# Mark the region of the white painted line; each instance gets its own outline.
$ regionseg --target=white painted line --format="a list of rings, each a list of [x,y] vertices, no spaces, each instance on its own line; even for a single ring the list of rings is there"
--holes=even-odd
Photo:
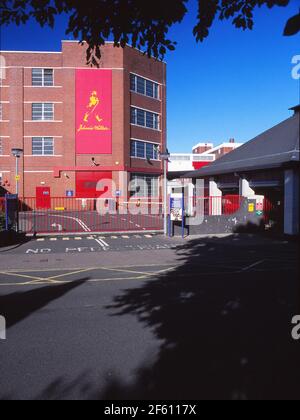
[[[121,237],[124,239],[130,239],[130,237],[129,236],[125,236],[125,235]]]
[[[50,238],[50,241],[57,241],[57,238]]]
[[[83,239],[80,237],[75,237],[74,239],[77,241],[81,241]]]
[[[262,260],[260,261],[259,261],[249,266],[244,268],[241,270],[242,272],[250,270],[255,267],[256,267],[264,262],[266,260]]]
[[[37,239],[37,242],[43,242],[46,240],[44,238],[41,238]]]
[[[63,241],[69,241],[71,239],[69,238],[62,238]]]
[[[49,216],[54,217],[58,217],[62,218],[76,221],[80,226],[81,227],[82,227],[85,232],[91,232],[91,229],[81,220],[75,217],[59,215],[50,214]]]
[[[110,236],[112,237],[110,238],[115,240],[119,238],[116,236]]]
[[[109,245],[104,241],[100,239],[95,239],[96,242],[105,250],[109,248]]]
[[[87,240],[92,240],[96,239],[92,236],[88,237],[87,236]]]
[[[152,235],[144,235],[145,238],[152,238]]]

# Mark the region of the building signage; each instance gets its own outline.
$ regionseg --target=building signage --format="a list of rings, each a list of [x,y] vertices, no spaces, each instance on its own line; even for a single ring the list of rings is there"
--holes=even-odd
[[[112,154],[112,70],[87,69],[76,70],[76,154]]]
[[[74,191],[69,190],[71,191],[66,191],[66,197],[70,198],[74,197]]]
[[[255,204],[253,203],[249,203],[248,208],[249,213],[254,213],[255,211]]]

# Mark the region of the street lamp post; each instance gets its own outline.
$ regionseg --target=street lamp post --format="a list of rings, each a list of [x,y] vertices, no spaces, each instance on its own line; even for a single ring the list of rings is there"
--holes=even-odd
[[[19,160],[22,156],[24,151],[22,150],[24,149],[14,148],[12,150],[12,154],[16,159],[16,171],[15,175],[16,183],[16,194],[19,195]]]
[[[164,163],[164,235],[167,236],[168,234],[168,222],[167,215],[168,209],[167,196],[168,198],[167,191],[167,165],[169,161],[170,155],[170,154],[167,150],[165,153],[161,153],[160,156]]]

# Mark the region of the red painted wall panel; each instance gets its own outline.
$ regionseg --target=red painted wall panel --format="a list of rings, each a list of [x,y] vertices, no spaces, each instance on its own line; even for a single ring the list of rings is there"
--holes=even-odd
[[[112,172],[76,172],[76,196],[79,198],[96,198],[101,197],[105,193],[112,189],[111,184],[112,176]],[[97,186],[100,180],[107,180],[107,187],[97,192]]]
[[[112,154],[112,70],[85,69],[83,70],[76,70],[76,154]]]

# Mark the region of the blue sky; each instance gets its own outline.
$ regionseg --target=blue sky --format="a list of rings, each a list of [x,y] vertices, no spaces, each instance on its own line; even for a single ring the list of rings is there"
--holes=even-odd
[[[282,36],[284,25],[288,18],[297,13],[300,4],[300,0],[292,0],[287,8],[275,8],[271,11],[266,8],[259,9],[255,14],[255,30],[244,32],[236,29],[227,22],[216,22],[207,41],[198,45],[192,35],[192,29],[196,21],[196,1],[190,0],[188,14],[183,23],[172,28],[170,32],[170,38],[178,41],[177,51],[167,54],[166,59],[168,66],[168,140],[170,152],[190,152],[193,145],[199,142],[208,141],[218,144],[233,137],[238,141],[245,142],[291,115],[288,108],[299,103],[299,82],[291,78],[292,64],[292,56],[300,54],[300,35],[287,38]],[[54,30],[42,28],[33,23],[18,27],[12,26],[1,29],[1,50],[60,50],[60,39],[71,39],[65,35],[65,17],[60,17]]]

